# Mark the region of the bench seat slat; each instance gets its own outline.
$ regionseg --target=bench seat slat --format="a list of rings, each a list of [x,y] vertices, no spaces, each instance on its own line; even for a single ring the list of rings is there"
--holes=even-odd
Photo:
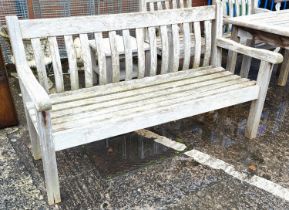
[[[72,91],[67,91],[63,93],[55,94],[50,95],[52,103],[55,104],[63,103],[71,101],[80,100],[87,98],[93,97],[110,94],[118,92],[126,91],[149,86],[154,85],[165,83],[178,80],[182,80],[184,78],[194,77],[206,74],[207,73],[213,73],[217,71],[223,71],[223,67],[212,68],[211,66],[205,67],[191,70],[187,70],[178,72],[161,75],[157,75],[153,77],[147,77],[137,80],[133,80],[122,82],[115,84],[108,84],[105,86],[97,86],[89,88]]]
[[[230,73],[225,71],[220,71],[222,72],[218,72],[211,74],[205,74],[201,76],[175,81],[157,85],[149,86],[144,87],[137,90],[132,90],[128,91],[118,92],[112,94],[108,94],[103,96],[93,97],[87,99],[53,105],[53,111],[59,113],[57,114],[55,113],[54,117],[64,116],[67,113],[73,112],[72,108],[77,107],[81,110],[82,109],[89,109],[88,105],[92,107],[99,106],[104,102],[117,100],[118,104],[120,99],[130,100],[133,96],[137,96],[141,100],[146,98],[142,98],[148,95],[152,95],[153,97],[165,93],[165,91],[171,92],[176,92],[180,89],[174,87],[180,87],[184,90],[202,86],[201,81],[205,85],[218,82],[217,79],[220,78],[224,80],[229,80],[233,78],[240,78],[236,77]],[[65,109],[68,109],[66,113]]]
[[[221,89],[213,90],[207,92],[205,97],[195,97],[191,96],[191,98],[177,98],[176,100],[166,101],[155,105],[154,109],[148,109],[141,112],[135,112],[127,111],[123,113],[119,112],[118,114],[114,113],[114,117],[105,119],[99,122],[95,117],[93,123],[87,123],[92,120],[88,119],[88,121],[80,126],[76,126],[72,129],[65,129],[63,124],[62,131],[54,132],[54,140],[55,148],[57,151],[95,141],[109,137],[127,133],[133,131],[179,119],[226,107],[253,100],[257,98],[259,93],[259,87],[253,84],[255,82],[245,82],[235,85],[227,86]],[[217,100],[221,98],[223,100]]]

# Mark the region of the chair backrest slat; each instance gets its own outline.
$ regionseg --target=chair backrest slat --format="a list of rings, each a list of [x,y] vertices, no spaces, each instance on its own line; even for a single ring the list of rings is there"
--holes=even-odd
[[[138,55],[138,78],[143,78],[145,74],[145,57],[144,40],[144,29],[142,28],[137,28],[136,31],[136,35]]]
[[[93,85],[93,75],[92,62],[90,52],[90,48],[87,34],[81,34],[79,35],[81,46],[81,50],[84,67],[85,79],[85,87],[92,87]]]
[[[103,38],[102,33],[95,33],[94,36],[95,36],[96,54],[98,62],[98,66],[99,82],[100,85],[104,85],[108,83],[107,72],[106,58],[104,50]]]
[[[212,22],[210,21],[204,21],[205,37],[205,50],[203,62],[203,66],[208,66],[210,62],[211,58],[212,42],[212,35],[211,31],[212,27]]]
[[[67,53],[68,62],[69,66],[70,79],[71,85],[71,89],[74,90],[79,89],[79,78],[77,64],[76,55],[73,43],[73,37],[70,35],[66,36],[64,36],[65,46]]]
[[[195,48],[194,59],[193,68],[198,68],[200,66],[201,52],[201,31],[200,22],[194,22],[193,28],[194,28],[195,44]]]
[[[170,60],[172,60],[172,65],[170,65],[172,68],[172,72],[177,72],[179,68],[180,50],[180,45],[179,32],[179,28],[177,24],[173,24],[172,27],[172,55],[170,55]]]
[[[183,66],[183,70],[185,70],[189,69],[191,54],[191,34],[190,27],[189,23],[184,23],[183,26],[184,42],[184,57]]]
[[[132,49],[130,35],[130,34],[129,30],[123,30],[123,40],[124,44],[125,58],[125,80],[131,80],[133,77],[133,66]]]
[[[41,42],[39,38],[34,38],[36,39],[32,39],[31,42],[34,54],[36,67],[37,71],[38,78],[40,83],[44,88],[47,92],[48,90],[48,81],[46,69],[44,53],[42,49]]]
[[[62,67],[60,56],[59,49],[56,37],[49,37],[48,40],[50,51],[52,59],[53,68],[55,81],[56,91],[59,92],[63,92],[64,90],[64,83]]]
[[[149,27],[148,29],[148,33],[150,48],[150,66],[148,74],[149,76],[153,76],[156,75],[157,71],[157,47],[156,32],[155,27]]]
[[[167,26],[160,26],[161,41],[162,45],[162,51],[161,70],[161,74],[167,73],[168,72],[169,58],[169,44],[168,33]]]
[[[112,83],[119,82],[120,78],[120,68],[119,53],[117,47],[118,46],[117,39],[116,31],[110,31],[109,34],[110,47],[111,51],[112,69]]]

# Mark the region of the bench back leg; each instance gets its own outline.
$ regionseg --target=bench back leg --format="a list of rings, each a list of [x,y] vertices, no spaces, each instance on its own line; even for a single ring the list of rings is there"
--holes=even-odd
[[[273,65],[267,62],[263,61],[262,61],[260,65],[260,67],[257,80],[257,85],[259,85],[260,89],[259,95],[258,99],[252,102],[248,119],[247,124],[246,133],[246,137],[250,138],[251,139],[256,137],[258,133],[258,129],[264,104],[269,84],[272,71]]]
[[[50,116],[49,112],[38,112],[37,114],[38,126],[40,137],[40,141],[42,157],[45,180],[48,200],[48,204],[50,205],[61,202],[59,184],[58,173],[56,161],[56,156],[55,152],[54,145],[51,133],[51,125]]]

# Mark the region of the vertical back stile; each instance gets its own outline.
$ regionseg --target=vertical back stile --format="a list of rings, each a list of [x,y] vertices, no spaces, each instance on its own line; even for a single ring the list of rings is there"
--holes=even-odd
[[[35,38],[37,39],[32,39],[31,42],[34,54],[37,71],[38,78],[40,82],[40,83],[47,92],[49,91],[47,74],[46,71],[46,67],[44,57],[44,53],[41,46],[41,42],[39,38]]]
[[[143,28],[140,28],[136,29],[136,38],[137,42],[138,58],[138,78],[143,78],[145,73],[145,60],[144,43],[144,30]]]
[[[59,51],[59,49],[56,37],[49,37],[48,40],[51,53],[53,68],[55,80],[56,90],[58,93],[64,91],[64,84],[62,68]]]
[[[109,34],[109,38],[111,51],[112,67],[112,83],[119,82],[120,78],[120,68],[119,53],[117,47],[116,31],[110,31]]]
[[[131,44],[130,34],[129,30],[123,30],[123,39],[124,43],[125,57],[125,80],[129,80],[132,79],[133,67],[132,49]]]
[[[93,77],[92,62],[90,52],[90,48],[87,34],[80,34],[79,36],[81,44],[81,48],[82,56],[84,64],[85,80],[85,86],[88,87],[92,87],[93,85]]]
[[[189,69],[191,54],[191,39],[190,24],[188,23],[184,23],[183,25],[184,41],[184,57],[183,66],[183,70],[185,70]]]
[[[149,27],[148,30],[149,39],[150,49],[150,70],[149,75],[152,76],[156,75],[157,67],[157,47],[156,32],[155,27]]]
[[[212,24],[211,21],[204,21],[205,33],[205,51],[203,63],[203,66],[208,66],[211,58],[211,52],[212,40],[212,36],[211,32],[212,28]]]
[[[174,24],[173,26],[172,24],[172,53],[174,54],[170,54],[170,59],[173,63],[169,66],[172,66],[172,72],[177,72],[179,67],[180,51],[180,46],[179,33],[179,29],[178,25]]]
[[[95,33],[95,36],[96,52],[98,62],[99,74],[99,83],[100,85],[104,85],[107,84],[108,80],[107,79],[107,71],[106,58],[104,50],[103,42],[103,38],[102,33]]]
[[[76,55],[75,50],[73,44],[73,37],[71,36],[64,36],[65,45],[67,53],[69,68],[70,75],[71,89],[74,90],[79,89],[79,80],[77,64]]]
[[[196,68],[200,66],[201,52],[201,33],[200,22],[194,22],[194,28],[195,44],[195,48],[194,59],[193,68]]]

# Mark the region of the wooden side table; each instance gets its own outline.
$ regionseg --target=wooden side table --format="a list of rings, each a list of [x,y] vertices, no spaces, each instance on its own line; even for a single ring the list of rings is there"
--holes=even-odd
[[[16,125],[18,124],[17,114],[15,108],[12,96],[9,87],[6,69],[5,70],[5,65],[2,54],[1,49],[0,50],[0,128],[3,128]]]

